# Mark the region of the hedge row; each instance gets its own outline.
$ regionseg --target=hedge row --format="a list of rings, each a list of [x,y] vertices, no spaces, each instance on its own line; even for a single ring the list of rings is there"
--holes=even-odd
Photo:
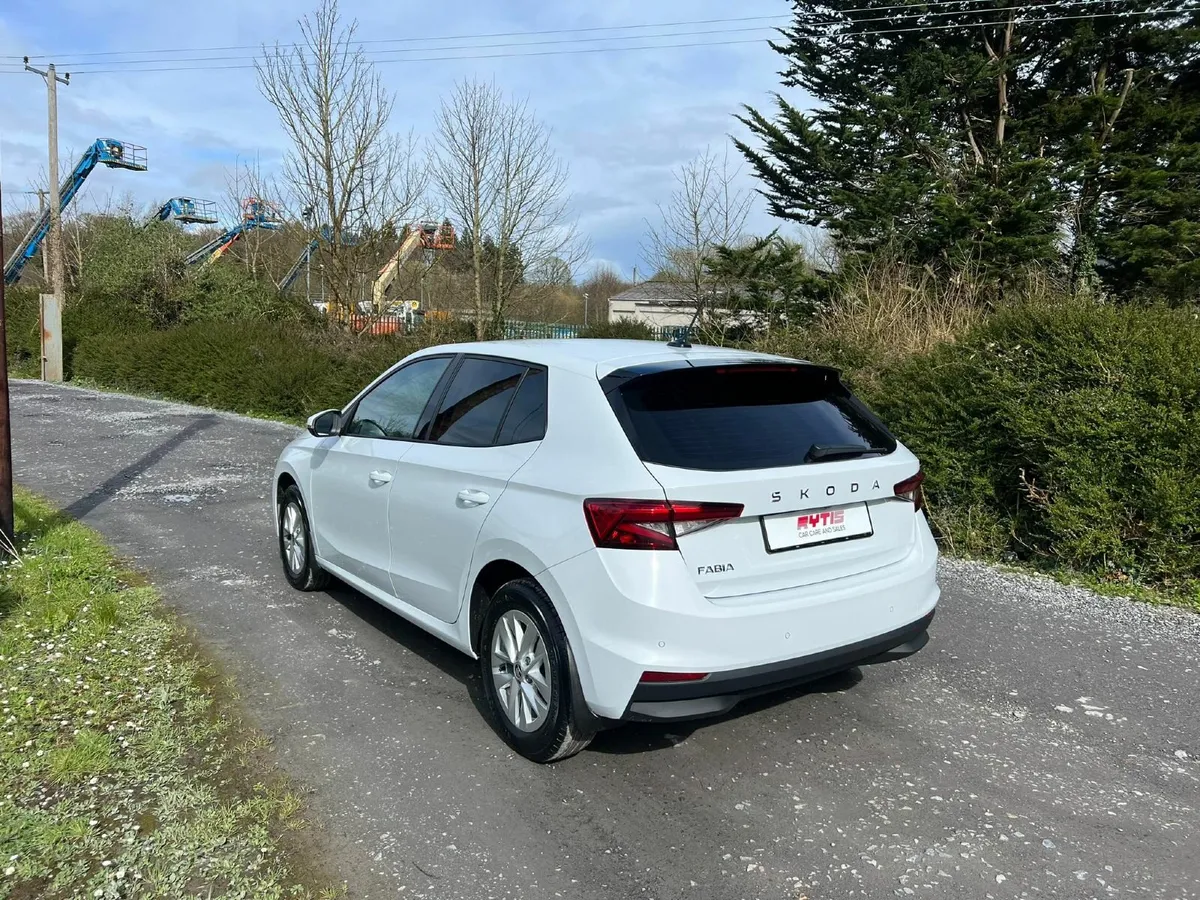
[[[1113,579],[1145,582],[1200,594],[1200,323],[1194,313],[1158,308],[1060,303],[1003,309],[956,342],[894,364],[854,366],[857,352],[806,354],[817,361],[838,363],[889,425],[922,459],[927,474],[932,520],[949,550],[989,558],[1010,557],[1068,567]],[[99,313],[78,307],[66,319],[68,374],[120,390],[150,394],[237,411],[300,419],[319,409],[341,405],[381,371],[419,346],[465,337],[429,329],[419,337],[358,339],[300,322],[204,321],[163,330],[117,330]],[[10,364],[26,353],[19,311],[15,335],[10,331]],[[595,336],[642,336],[625,327],[594,327]]]
[[[72,377],[87,379],[117,390],[168,397],[172,399],[242,412],[300,419],[320,409],[341,406],[382,371],[418,347],[416,340],[377,338],[361,340],[295,324],[281,324],[259,321],[227,322],[210,321],[166,330],[131,334],[103,332],[81,338],[73,350]]]
[[[1200,595],[1200,322],[1194,312],[1143,307],[1066,304],[1044,307],[1021,307],[1000,311],[959,341],[891,367],[872,386],[868,398],[883,418],[922,459],[927,475],[934,522],[953,549],[970,555],[1009,556],[1067,566],[1122,582],[1128,579],[1181,588]]]

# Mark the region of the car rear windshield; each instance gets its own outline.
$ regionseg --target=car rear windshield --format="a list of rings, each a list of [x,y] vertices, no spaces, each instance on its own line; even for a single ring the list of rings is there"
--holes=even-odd
[[[643,461],[681,468],[715,471],[772,468],[890,453],[896,449],[896,441],[870,411],[842,385],[835,370],[804,364],[734,364],[676,368],[643,374],[620,370],[604,379],[610,402],[633,446]]]

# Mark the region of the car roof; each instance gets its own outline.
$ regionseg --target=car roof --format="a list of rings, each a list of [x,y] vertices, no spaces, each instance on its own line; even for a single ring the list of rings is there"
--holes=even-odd
[[[422,351],[422,355],[437,353],[468,353],[511,358],[552,368],[601,377],[619,369],[637,365],[682,359],[709,361],[717,359],[742,360],[757,359],[777,361],[786,357],[730,348],[696,345],[686,348],[670,348],[665,342],[605,339],[563,338],[559,339],[481,341],[433,346]]]

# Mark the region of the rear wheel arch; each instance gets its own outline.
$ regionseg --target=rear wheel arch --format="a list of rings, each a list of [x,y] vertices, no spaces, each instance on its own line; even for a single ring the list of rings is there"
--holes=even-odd
[[[471,588],[469,616],[470,633],[469,637],[471,650],[479,655],[480,651],[479,644],[483,621],[490,601],[500,587],[509,582],[524,579],[538,581],[526,568],[508,559],[495,559],[483,566],[477,575]]]
[[[557,617],[566,633],[567,660],[570,672],[570,688],[579,724],[592,733],[610,727],[613,723],[596,717],[587,705],[578,666],[576,646],[572,643],[569,610],[563,610],[555,601],[543,582],[518,563],[505,557],[488,562],[477,575],[471,589],[469,615],[470,635],[470,649],[481,659],[487,650],[480,646],[484,622],[492,599],[500,588],[512,581],[526,580],[535,584],[543,600]]]

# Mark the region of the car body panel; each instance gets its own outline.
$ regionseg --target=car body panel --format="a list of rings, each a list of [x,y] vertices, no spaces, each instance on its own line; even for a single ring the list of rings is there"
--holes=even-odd
[[[539,444],[532,442],[505,446],[469,447],[414,443],[398,464],[387,513],[387,533],[391,547],[390,588],[400,600],[444,621],[453,622],[458,618],[466,592],[465,580],[481,529],[501,500],[510,479],[533,454]]]
[[[410,443],[354,436],[325,438],[311,454],[308,499],[310,526],[323,558],[380,589],[390,589],[389,562],[391,549],[388,537],[388,508],[393,482],[372,478],[379,475],[394,480],[400,460],[412,448]]]

